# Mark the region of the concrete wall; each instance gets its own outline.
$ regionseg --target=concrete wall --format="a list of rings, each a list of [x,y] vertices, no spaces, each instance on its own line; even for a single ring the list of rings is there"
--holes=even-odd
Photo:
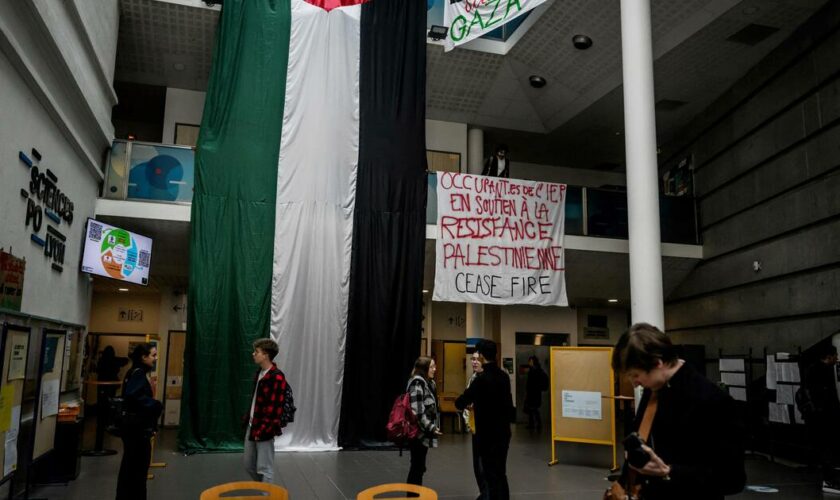
[[[694,121],[694,130],[679,140],[685,146],[674,149],[674,155],[694,154],[705,259],[671,295],[666,308],[666,327],[680,343],[705,344],[714,351],[745,352],[749,346],[760,352],[765,346],[770,352],[803,349],[840,330],[840,174],[840,57],[840,3],[831,2]]]
[[[461,155],[461,171],[466,173],[467,165],[467,125],[462,123],[458,123],[433,120],[426,120],[426,148],[430,150],[458,153]]]
[[[31,103],[39,102],[51,117],[57,129],[64,137],[91,172],[101,177],[102,157],[113,138],[113,127],[110,121],[111,111],[117,100],[112,84],[114,61],[111,54],[116,52],[118,21],[118,0],[104,0],[98,3],[87,0],[56,2],[49,0],[33,0],[24,2],[0,2],[0,48],[11,64],[24,80],[34,99],[28,99]],[[15,115],[15,122],[27,120],[28,115]]]
[[[12,65],[5,53],[0,52],[0,86],[3,90],[0,100],[0,246],[26,260],[25,277],[21,312],[83,325],[87,323],[90,288],[88,277],[79,272],[83,230],[86,218],[93,216],[97,187],[97,181],[56,126],[50,115],[39,103],[25,81]],[[74,203],[73,222],[56,224],[44,216],[38,236],[46,239],[47,226],[53,227],[66,237],[63,272],[53,271],[43,248],[29,240],[34,228],[25,224],[28,200],[19,195],[21,189],[29,190],[31,170],[17,158],[20,151],[30,156],[34,146],[42,155],[41,167],[50,169],[58,178],[58,186]]]
[[[615,345],[619,338],[628,328],[628,313],[626,310],[614,308],[579,308],[577,311],[578,318],[577,341],[574,345],[583,345],[604,346],[611,347]],[[609,338],[604,340],[596,339],[588,339],[584,338],[588,315],[598,315],[607,316],[609,334]]]
[[[46,0],[33,0],[26,2],[0,2],[0,195],[0,246],[27,261],[21,310],[25,313],[83,325],[87,323],[90,294],[89,278],[78,271],[83,227],[87,217],[92,216],[102,172],[103,155],[113,139],[113,128],[110,122],[111,108],[117,101],[112,85],[118,26],[118,0],[53,2]],[[63,272],[54,272],[42,249],[29,240],[34,228],[25,224],[27,200],[19,194],[22,188],[28,190],[30,169],[17,158],[20,151],[32,157],[32,147],[42,154],[41,171],[48,169],[58,177],[58,187],[74,204],[73,221],[56,223],[44,217],[38,236],[46,240],[46,226],[51,226],[66,236]]]
[[[166,93],[166,102],[164,114],[163,135],[163,143],[174,144],[175,140],[175,127],[176,123],[196,125],[200,125],[202,118],[206,93],[197,91],[188,90],[173,88],[167,88]]]

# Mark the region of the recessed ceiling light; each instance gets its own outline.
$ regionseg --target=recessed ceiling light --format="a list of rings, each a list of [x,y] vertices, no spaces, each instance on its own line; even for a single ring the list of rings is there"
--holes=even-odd
[[[541,88],[545,86],[547,82],[545,78],[541,76],[537,75],[531,75],[529,78],[530,85],[534,88]]]
[[[580,50],[585,50],[591,47],[593,43],[592,39],[588,36],[582,34],[578,34],[573,36],[572,41],[574,47]]]
[[[618,299],[608,299],[608,302],[611,303],[617,303],[618,301]]]
[[[422,293],[426,294],[429,293],[429,290],[425,289],[421,291],[423,292]]]
[[[130,290],[127,288],[118,288],[118,291],[121,292],[127,292]]]
[[[173,64],[173,68],[178,71],[183,71],[185,68],[185,64],[178,62],[180,63],[175,63]]]

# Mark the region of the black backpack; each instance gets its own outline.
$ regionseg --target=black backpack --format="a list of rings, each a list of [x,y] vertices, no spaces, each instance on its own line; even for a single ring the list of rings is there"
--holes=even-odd
[[[121,436],[127,431],[138,430],[148,426],[147,419],[135,412],[130,411],[125,408],[125,398],[116,396],[114,397],[109,397],[107,403],[108,406],[107,411],[109,422],[107,429],[109,433],[115,436]],[[130,377],[131,373],[130,371],[126,378]],[[125,383],[123,383],[123,391],[124,389]]]
[[[293,392],[288,380],[286,380],[286,385],[284,391],[284,400],[282,413],[280,419],[281,423],[281,427],[286,427],[290,423],[294,421],[294,417],[296,410],[294,403]]]

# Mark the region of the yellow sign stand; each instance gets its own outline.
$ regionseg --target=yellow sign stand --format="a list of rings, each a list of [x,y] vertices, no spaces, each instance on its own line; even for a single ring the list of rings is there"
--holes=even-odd
[[[612,347],[552,347],[550,356],[551,436],[551,460],[549,466],[558,463],[555,450],[557,442],[566,442],[612,446],[612,470],[617,468],[615,425],[615,394],[614,375],[611,365]],[[588,398],[589,408],[572,406],[572,401],[581,396]],[[593,397],[600,398],[600,409],[591,407]],[[564,391],[567,397],[567,412],[563,412],[564,398]]]

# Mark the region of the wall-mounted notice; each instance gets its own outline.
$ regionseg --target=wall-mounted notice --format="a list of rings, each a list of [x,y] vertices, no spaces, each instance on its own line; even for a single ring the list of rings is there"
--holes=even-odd
[[[576,418],[598,420],[602,420],[602,394],[599,392],[562,390],[562,416],[568,418]]]
[[[737,401],[747,401],[747,395],[746,388],[740,387],[728,387],[728,390],[731,397]]]
[[[11,344],[11,350],[9,368],[7,379],[9,381],[25,379],[26,360],[28,349],[28,343],[29,339],[27,333],[18,332],[10,334],[9,341]]]
[[[17,441],[19,430],[19,426],[21,414],[21,406],[13,406],[11,413],[10,429],[5,433],[3,473],[3,477],[7,476],[16,469],[17,461]]]
[[[777,423],[790,424],[790,416],[789,412],[788,405],[770,402],[768,407],[769,411],[769,421]]]
[[[562,184],[504,179],[447,172],[438,174],[438,237],[436,243],[436,262],[434,300],[494,304],[520,304],[568,306],[565,286],[564,232],[566,185]]]
[[[60,379],[44,380],[43,382],[41,404],[41,420],[58,414],[59,400],[59,389]]]
[[[746,387],[746,378],[744,373],[723,372],[721,375],[721,381],[728,386],[733,386]]]
[[[723,358],[719,360],[719,371],[738,372],[745,372],[745,366],[744,359],[736,358]]]

